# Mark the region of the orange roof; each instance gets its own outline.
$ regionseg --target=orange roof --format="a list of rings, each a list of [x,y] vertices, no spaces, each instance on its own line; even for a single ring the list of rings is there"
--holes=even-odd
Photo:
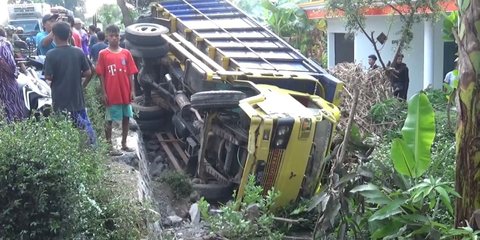
[[[325,1],[321,0],[320,1],[316,1],[302,4],[298,5],[305,10],[306,14],[309,19],[330,18],[338,17],[343,15],[343,11],[338,11],[334,13],[328,12],[325,8]],[[371,7],[364,10],[364,14],[367,16],[382,16],[396,14],[398,13],[389,6],[379,6],[377,7]],[[443,10],[447,12],[451,12],[459,9],[458,8],[455,0],[448,0],[439,3]],[[403,13],[408,13],[409,8],[405,6],[400,5],[395,7]],[[431,13],[431,9],[424,9],[419,11],[419,13]]]

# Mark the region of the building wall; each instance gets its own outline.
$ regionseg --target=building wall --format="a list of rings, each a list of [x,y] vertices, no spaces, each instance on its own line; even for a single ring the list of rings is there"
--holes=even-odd
[[[408,48],[403,52],[405,56],[404,61],[408,66],[410,74],[410,83],[408,95],[410,96],[423,89],[429,85],[424,83],[424,31],[426,23],[422,22],[414,25],[413,30],[413,39]],[[375,37],[383,31],[389,38],[384,46],[379,46],[381,56],[385,63],[392,60],[396,49],[392,41],[396,40],[400,37],[397,34],[401,29],[400,21],[397,16],[369,16],[366,20],[366,31],[369,33],[373,31]],[[443,52],[442,27],[442,21],[433,24],[433,86],[439,89],[442,85],[443,77]],[[354,47],[355,61],[367,66],[367,59],[369,54],[375,54],[373,46],[362,33],[355,34],[355,45]],[[328,19],[328,66],[333,68],[335,56],[333,42],[335,33],[347,32],[342,19]],[[379,61],[376,62],[380,65]]]
[[[6,6],[7,6],[7,0],[0,0],[0,6],[3,6],[1,7],[0,8],[0,25],[6,25],[8,22],[8,10]]]

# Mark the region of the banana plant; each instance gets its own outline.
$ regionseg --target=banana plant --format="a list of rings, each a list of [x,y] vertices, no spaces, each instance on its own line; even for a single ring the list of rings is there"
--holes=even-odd
[[[370,205],[375,209],[373,213],[368,219],[372,239],[394,239],[402,237],[409,239],[419,238],[432,239],[439,239],[440,235],[450,231],[449,227],[435,221],[435,215],[440,207],[444,209],[453,216],[453,208],[449,195],[460,197],[451,186],[452,182],[443,182],[440,178],[428,177],[417,183],[416,179],[422,176],[428,168],[431,162],[431,149],[435,135],[435,117],[433,108],[425,92],[420,92],[412,97],[408,102],[407,118],[401,131],[403,137],[392,140],[391,157],[396,172],[407,177],[409,181],[417,184],[406,189],[390,189],[386,187],[368,184],[355,187],[349,192],[361,194]]]
[[[434,110],[427,96],[424,92],[420,92],[412,97],[408,102],[408,109],[407,118],[402,129],[402,138],[394,139],[391,148],[391,157],[396,171],[412,178],[416,178],[422,175],[428,168],[431,162],[431,149],[435,136],[435,117]]]
[[[429,177],[409,189],[404,191],[399,189],[395,190],[389,189],[385,187],[379,187],[372,184],[368,184],[356,187],[349,192],[353,193],[357,193],[363,196],[366,202],[372,206],[376,206],[374,213],[368,218],[369,226],[371,233],[371,239],[396,239],[402,237],[409,239],[438,239],[443,235],[451,231],[451,227],[435,221],[436,214],[440,208],[446,208],[449,214],[453,216],[453,207],[449,195],[460,196],[451,188],[452,183],[443,181],[439,178]]]

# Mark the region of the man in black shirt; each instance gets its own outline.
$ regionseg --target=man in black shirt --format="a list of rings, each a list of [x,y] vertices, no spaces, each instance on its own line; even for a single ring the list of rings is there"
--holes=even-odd
[[[372,54],[373,55],[369,55],[368,58],[369,69],[367,70],[371,70],[379,68],[378,67],[378,65],[376,63],[377,58],[376,56]]]
[[[403,61],[404,56],[403,54],[399,54],[396,59],[396,63],[395,63],[394,67],[396,71],[393,74],[391,78],[392,85],[394,92],[394,96],[404,100],[408,99],[407,98],[407,96],[409,84],[409,70],[407,66]]]
[[[91,144],[95,144],[96,137],[85,109],[85,104],[82,85],[82,77],[89,78],[91,74],[91,70],[86,58],[81,49],[72,46],[68,44],[69,39],[71,36],[71,29],[69,24],[65,22],[56,22],[52,29],[54,40],[56,47],[47,52],[45,62],[45,78],[51,82],[53,108],[55,112],[66,112],[72,119],[78,128],[84,129],[87,133]]]

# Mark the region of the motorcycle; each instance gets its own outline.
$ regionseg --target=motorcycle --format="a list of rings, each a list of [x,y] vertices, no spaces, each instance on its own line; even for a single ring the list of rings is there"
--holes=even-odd
[[[46,82],[42,73],[45,58],[42,56],[26,56],[26,57],[17,54],[17,58],[15,58],[19,71],[17,78],[18,87],[22,95],[24,116],[33,117],[37,118],[41,116],[49,116],[51,112],[52,100],[51,89],[48,83]],[[15,41],[14,46],[21,50],[25,50],[29,48],[26,43],[21,41]]]

